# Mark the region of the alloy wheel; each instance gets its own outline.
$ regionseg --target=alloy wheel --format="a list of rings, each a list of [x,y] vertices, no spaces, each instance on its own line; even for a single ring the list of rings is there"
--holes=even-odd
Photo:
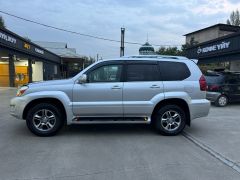
[[[179,128],[179,127],[181,124],[181,117],[179,113],[173,110],[169,110],[167,111],[162,115],[161,120],[161,124],[164,129],[168,131],[174,131]]]
[[[54,113],[50,110],[46,109],[42,109],[38,111],[33,115],[33,124],[37,130],[38,129],[40,131],[47,131],[52,130],[56,123],[56,117]]]

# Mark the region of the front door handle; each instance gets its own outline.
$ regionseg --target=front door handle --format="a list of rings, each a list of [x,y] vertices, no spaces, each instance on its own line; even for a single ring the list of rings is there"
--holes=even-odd
[[[150,88],[160,88],[160,86],[158,85],[154,85],[150,86]]]
[[[114,89],[112,90],[117,89],[121,89],[121,87],[117,85],[114,86],[110,89]]]

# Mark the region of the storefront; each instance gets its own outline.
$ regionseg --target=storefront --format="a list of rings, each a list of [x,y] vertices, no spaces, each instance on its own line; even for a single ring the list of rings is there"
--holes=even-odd
[[[6,29],[0,28],[0,86],[9,86],[13,87],[18,86],[30,82],[46,80],[52,79],[56,79],[60,78],[60,70],[61,58],[57,55],[18,35]]]
[[[229,35],[214,39],[206,42],[200,43],[187,49],[186,52],[186,56],[189,58],[194,59],[198,59],[198,63],[201,64],[213,63],[224,62],[230,62],[230,70],[235,71],[240,71],[240,32],[238,32]]]

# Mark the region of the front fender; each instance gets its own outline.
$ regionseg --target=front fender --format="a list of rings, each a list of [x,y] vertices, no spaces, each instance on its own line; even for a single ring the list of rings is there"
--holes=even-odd
[[[67,118],[67,124],[70,124],[72,120],[73,116],[72,107],[72,103],[70,99],[67,95],[67,94],[61,91],[39,91],[41,92],[36,92],[30,93],[22,97],[25,99],[26,105],[35,100],[45,98],[54,98],[60,101],[63,105],[65,109]]]

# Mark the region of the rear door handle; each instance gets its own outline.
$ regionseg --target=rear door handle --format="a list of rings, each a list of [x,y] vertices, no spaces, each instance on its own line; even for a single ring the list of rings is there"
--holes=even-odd
[[[117,85],[116,85],[111,88],[112,89],[121,89],[121,87]]]
[[[150,88],[160,88],[160,86],[158,85],[154,85],[150,86]]]

